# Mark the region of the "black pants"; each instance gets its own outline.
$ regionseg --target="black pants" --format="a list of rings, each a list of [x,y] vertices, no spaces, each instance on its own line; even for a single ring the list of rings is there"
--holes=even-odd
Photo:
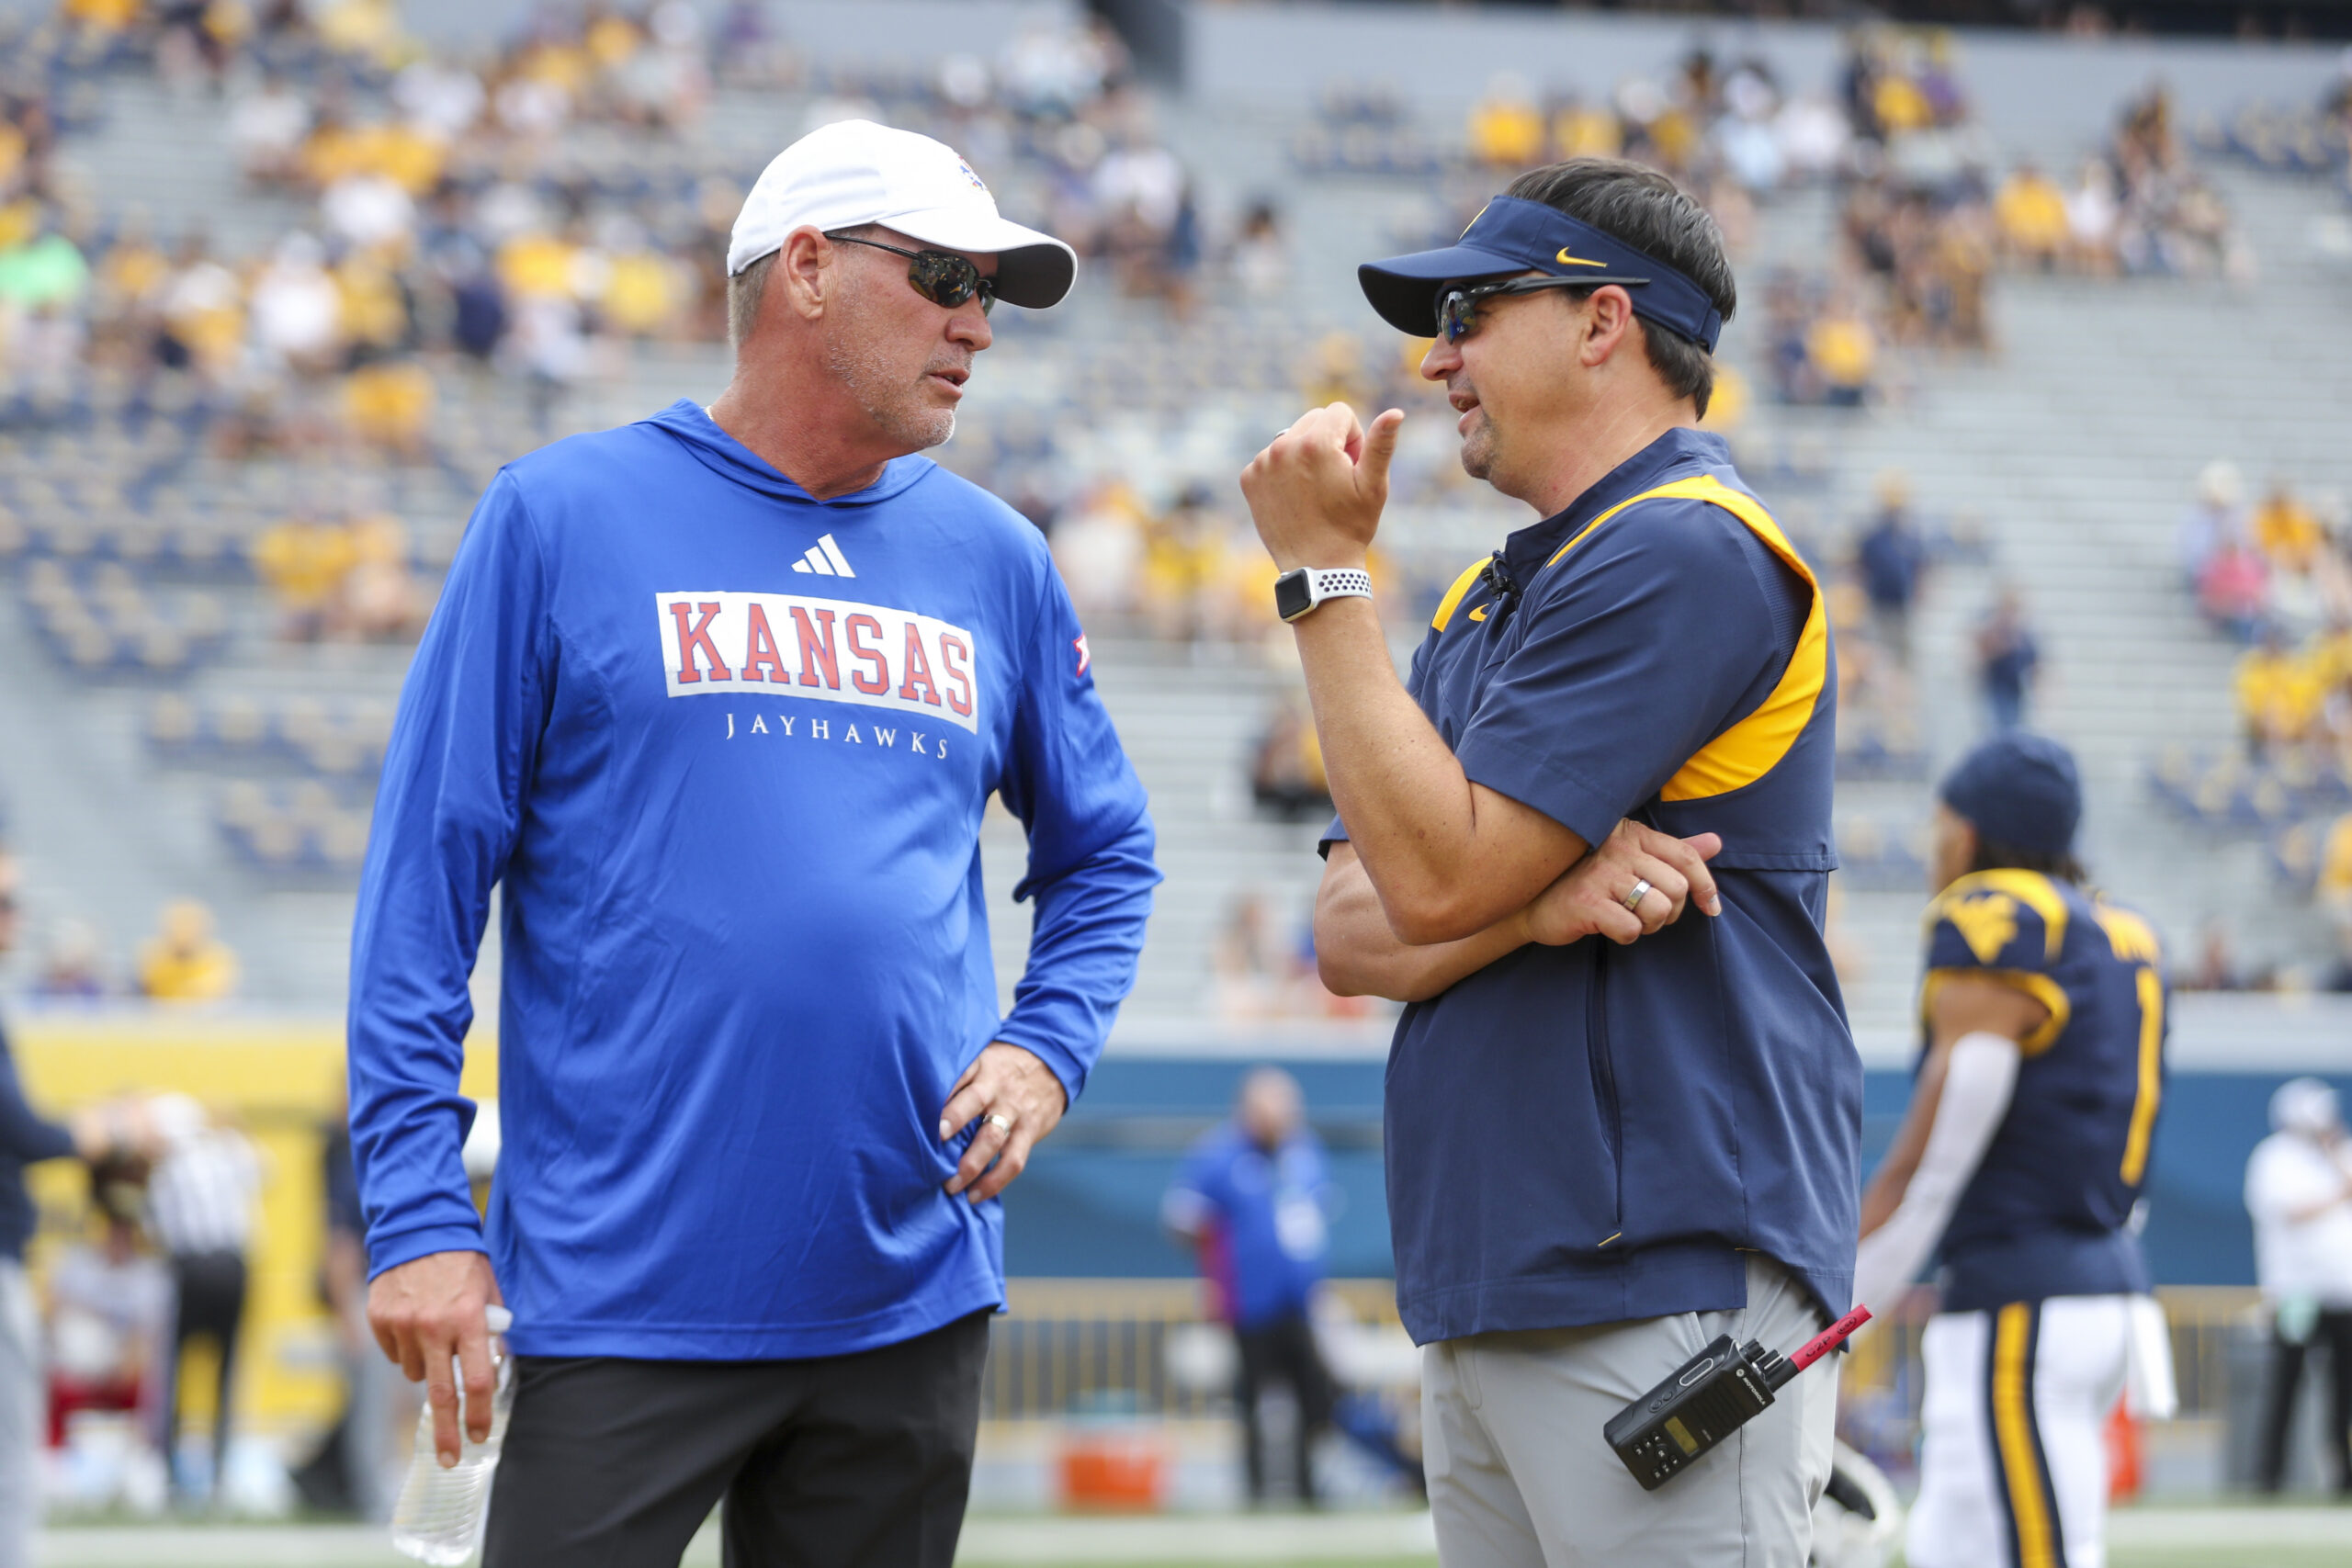
[[[726,1568],[950,1568],[963,1518],[974,1453],[989,1314],[983,1311],[907,1342],[846,1356],[797,1360],[719,1362],[518,1357],[515,1402],[492,1491],[483,1562],[486,1568],[674,1568],[696,1530],[723,1497],[722,1533]]]
[[[2325,1346],[2331,1372],[2324,1441],[2334,1472],[2331,1482],[2338,1492],[2352,1495],[2352,1310],[2322,1310],[2307,1341],[2296,1344],[2274,1333],[2271,1373],[2267,1386],[2257,1484],[2265,1492],[2278,1492],[2283,1483],[2287,1441],[2308,1350],[2313,1343]]]
[[[247,1265],[243,1255],[232,1250],[175,1255],[170,1259],[177,1295],[170,1374],[167,1382],[167,1414],[164,1430],[167,1451],[177,1446],[180,1426],[180,1368],[187,1345],[193,1339],[209,1337],[218,1346],[218,1369],[212,1449],[214,1486],[220,1485],[232,1416],[232,1396],[237,1341],[247,1293]]]
[[[1301,1501],[1313,1502],[1316,1496],[1310,1461],[1311,1440],[1330,1420],[1334,1400],[1329,1377],[1321,1360],[1308,1315],[1302,1312],[1236,1330],[1239,1359],[1236,1394],[1244,1423],[1246,1476],[1250,1497],[1254,1501],[1264,1498],[1266,1484],[1261,1398],[1269,1382],[1287,1383],[1299,1409],[1294,1438],[1294,1475]]]

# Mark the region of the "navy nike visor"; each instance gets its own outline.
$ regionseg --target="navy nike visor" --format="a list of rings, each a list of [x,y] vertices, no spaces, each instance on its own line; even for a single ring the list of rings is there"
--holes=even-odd
[[[1438,334],[1440,295],[1447,284],[1471,282],[1535,271],[1556,276],[1626,286],[1636,314],[1713,351],[1724,320],[1702,289],[1681,271],[1601,231],[1540,202],[1498,196],[1475,218],[1455,245],[1359,265],[1359,279],[1366,298],[1383,320],[1401,331],[1422,338]]]

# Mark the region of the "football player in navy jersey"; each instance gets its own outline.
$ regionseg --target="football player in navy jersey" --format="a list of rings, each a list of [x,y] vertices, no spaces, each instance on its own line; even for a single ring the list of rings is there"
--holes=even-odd
[[[1912,1568],[2101,1568],[2108,1473],[2101,1430],[2132,1372],[2140,1409],[2168,1415],[2171,1374],[2134,1221],[2164,1085],[2166,990],[2160,946],[2146,919],[2088,890],[2073,851],[2082,796],[2074,758],[2053,740],[2012,731],[1979,746],[1943,783],[1937,814],[1922,1008],[1927,1040],[1910,1111],[1864,1196],[1856,1298],[1890,1304],[1939,1247],[1941,1301],[1925,1333],[1922,1480],[1906,1545]]]

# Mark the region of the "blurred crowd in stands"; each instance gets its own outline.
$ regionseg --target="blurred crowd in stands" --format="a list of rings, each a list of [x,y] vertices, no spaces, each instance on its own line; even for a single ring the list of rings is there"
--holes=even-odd
[[[1783,402],[1854,406],[1896,391],[1883,353],[1890,345],[1978,353],[1994,348],[1986,296],[1998,264],[2095,274],[2249,274],[2253,263],[2217,195],[2195,174],[2161,85],[2125,105],[2111,140],[2064,186],[2028,160],[1996,179],[1996,154],[1960,82],[1950,34],[1891,28],[1852,33],[1838,79],[1825,92],[1792,92],[1758,59],[1725,64],[1706,50],[1693,51],[1668,81],[1629,77],[1607,99],[1533,93],[1521,78],[1499,76],[1470,117],[1466,137],[1477,177],[1586,152],[1634,157],[1670,172],[1706,201],[1736,252],[1754,228],[1756,204],[1786,188],[1827,185],[1839,200],[1838,246],[1826,269],[1769,274],[1761,289],[1772,394]],[[1474,177],[1461,201],[1484,199]],[[1363,101],[1351,97],[1346,109],[1361,118]]]
[[[572,388],[624,371],[642,345],[724,340],[723,245],[738,200],[783,130],[858,114],[933,132],[967,152],[1009,214],[1071,238],[1111,287],[1038,323],[999,312],[1004,361],[1050,372],[969,413],[944,461],[1005,495],[1046,531],[1082,615],[1105,630],[1283,670],[1245,763],[1255,809],[1302,823],[1329,809],[1314,729],[1263,613],[1271,570],[1232,490],[1225,445],[1171,462],[1164,447],[1205,411],[1346,400],[1363,410],[1426,399],[1416,343],[1322,326],[1294,294],[1301,257],[1279,179],[1250,176],[1213,198],[1160,135],[1119,38],[1103,24],[1023,31],[918,70],[807,62],[748,0],[712,18],[684,0],[543,8],[492,52],[463,59],[418,46],[384,0],[154,6],[134,0],[70,0],[7,38],[0,96],[0,548],[46,647],[78,676],[170,683],[256,637],[283,645],[404,643],[419,631],[467,502],[497,464],[545,438]],[[1700,50],[1598,93],[1500,76],[1458,130],[1432,133],[1392,90],[1329,87],[1288,145],[1294,176],[1376,174],[1423,202],[1396,239],[1450,235],[1513,172],[1552,158],[1598,152],[1643,159],[1684,181],[1715,213],[1737,257],[1770,202],[1821,191],[1834,213],[1818,264],[1758,270],[1747,293],[1756,346],[1723,365],[1710,420],[1777,497],[1833,488],[1836,457],[1752,439],[1758,400],[1850,408],[1901,397],[1939,355],[1996,350],[1988,299],[1999,269],[2245,275],[2251,265],[2157,88],[2124,106],[2109,143],[2064,180],[2025,162],[2001,172],[1943,31],[1855,28],[1830,81],[1785,83],[1760,59]],[[219,776],[213,816],[234,859],[271,877],[347,879],[357,868],[388,715],[376,698],[284,699],[161,692],[142,735],[153,761]],[[1910,620],[1943,563],[1984,561],[1973,520],[1921,517],[1902,475],[1883,475],[1860,517],[1789,514],[1791,530],[1825,571],[1840,640],[1841,769],[1848,777],[1925,776]],[[107,81],[127,73],[211,106],[245,189],[210,225],[168,229],[76,175],[74,142],[104,128]],[[2301,644],[2318,634],[2324,568],[2293,564],[2295,529],[2256,508],[2193,569],[2200,604],[2251,642],[2266,733],[2311,706]],[[1392,549],[1374,565],[1384,596],[1420,615],[1463,562],[1456,536],[1501,514],[1421,422],[1410,425],[1394,473]],[[2041,652],[2020,596],[1996,584],[1970,634],[1984,723],[2029,723]],[[1287,943],[1235,938],[1248,993],[1301,997]],[[1904,883],[1915,857],[1902,837],[1860,823],[1849,862]]]
[[[2332,182],[2348,198],[2352,198],[2352,48],[2339,55],[2337,73],[2312,102],[2284,104],[2256,102],[2242,107],[2226,121],[2200,128],[2199,141],[2206,150],[2238,158],[2269,172],[2321,176]]]
[[[931,73],[809,73],[747,2],[709,28],[688,0],[660,0],[642,10],[546,7],[483,64],[432,54],[398,32],[391,6],[364,0],[321,7],[169,6],[149,11],[133,0],[71,0],[60,16],[6,40],[16,68],[0,141],[0,364],[19,382],[65,378],[85,365],[186,374],[235,411],[214,439],[229,455],[349,444],[410,461],[427,456],[439,369],[469,366],[506,373],[550,399],[641,341],[724,339],[724,281],[717,264],[743,189],[774,147],[732,147],[703,124],[717,85],[814,92],[813,119],[867,113],[940,130],[1006,185],[1007,206],[1075,240],[1130,289],[1183,300],[1203,250],[1196,206],[1182,168],[1154,139],[1116,36],[1105,27],[1019,34],[993,56],[954,56]],[[152,67],[166,81],[218,96],[224,130],[250,191],[300,214],[279,233],[232,251],[199,226],[160,234],[134,206],[94,207],[58,161],[54,85]],[[1272,212],[1252,213],[1239,242],[1251,275],[1266,275]]]
[[[2083,163],[2071,186],[2064,187],[2030,163],[2018,165],[1995,195],[1994,209],[2004,250],[2022,265],[2102,276],[2145,275],[2224,276],[2238,281],[2251,281],[2255,262],[2250,249],[2233,230],[2222,197],[2199,175],[2178,127],[2169,96],[2159,85],[2126,104],[2108,147]]]
[[[2290,476],[2273,475],[2256,491],[2233,462],[2217,458],[2202,468],[2177,536],[2181,581],[2215,633],[2245,647],[2234,671],[2233,696],[2245,744],[2238,754],[2205,758],[2175,749],[2158,761],[2152,780],[2159,794],[2185,815],[2210,826],[2267,833],[2275,867],[2286,882],[2308,890],[2335,928],[2344,955],[2326,985],[2352,991],[2352,515],[2341,492],[2300,488]],[[2207,967],[2222,979],[2240,979],[2218,932],[2209,937]]]
[[[101,1003],[127,997],[166,1003],[200,1003],[225,1000],[235,997],[241,972],[236,953],[217,936],[211,908],[196,899],[178,899],[161,910],[154,932],[139,945],[129,972],[118,971],[96,928],[85,920],[66,917],[54,921],[36,948],[29,996],[51,1007]]]

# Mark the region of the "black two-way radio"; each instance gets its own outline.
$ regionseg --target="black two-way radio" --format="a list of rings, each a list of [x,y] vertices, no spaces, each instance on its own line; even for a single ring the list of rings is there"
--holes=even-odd
[[[1611,1418],[1603,1428],[1606,1440],[1645,1490],[1655,1490],[1774,1402],[1775,1392],[1842,1342],[1871,1317],[1868,1308],[1860,1305],[1788,1358],[1754,1341],[1738,1348],[1731,1337],[1723,1335],[1641,1398]]]

